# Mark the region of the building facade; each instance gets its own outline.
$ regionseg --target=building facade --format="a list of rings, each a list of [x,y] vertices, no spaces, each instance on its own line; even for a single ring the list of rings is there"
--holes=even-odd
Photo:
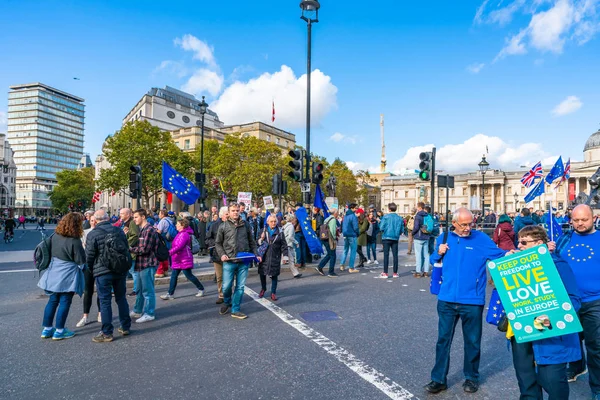
[[[159,127],[161,130],[170,131],[197,126],[201,126],[202,116],[200,112],[199,101],[194,96],[168,86],[164,88],[152,88],[143,96],[122,121],[123,125],[137,120],[148,121],[151,125]],[[204,126],[211,128],[220,128],[224,126],[215,112],[209,109],[205,114]]]
[[[8,104],[8,127],[7,138],[14,152],[14,160],[17,167],[16,184],[16,198],[15,205],[23,214],[48,215],[52,214],[52,206],[48,195],[57,183],[56,173],[66,169],[76,169],[83,153],[85,108],[83,99],[65,92],[40,83],[10,86]]]
[[[520,180],[527,170],[505,171],[491,169],[485,173],[485,187],[481,172],[471,172],[453,175],[455,179],[455,187],[449,190],[447,203],[446,198],[446,189],[436,187],[434,211],[445,212],[447,204],[449,210],[453,211],[460,207],[466,207],[472,210],[481,210],[483,203],[486,208],[500,213],[517,211],[524,207],[532,207],[536,210],[546,209],[548,201],[555,208],[559,210],[565,210],[575,199],[578,194],[584,192],[589,193],[589,184],[587,180],[600,166],[600,130],[590,136],[584,147],[584,162],[571,162],[571,171],[570,178],[553,191],[551,186],[546,184],[545,193],[535,199],[529,203],[525,203],[524,198],[529,190],[522,185]],[[409,214],[418,201],[431,203],[431,182],[420,181],[416,175],[392,176],[384,179],[381,185],[382,206],[394,201],[398,206],[398,212],[402,214]],[[550,171],[552,165],[544,166],[544,172]],[[437,171],[438,175],[444,173]]]
[[[16,165],[14,161],[13,151],[9,143],[6,139],[6,134],[0,132],[0,210],[3,216],[7,216],[12,215],[15,207],[16,193]]]

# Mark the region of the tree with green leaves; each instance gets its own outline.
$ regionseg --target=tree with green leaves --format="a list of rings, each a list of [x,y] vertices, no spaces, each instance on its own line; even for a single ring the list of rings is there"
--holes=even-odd
[[[121,190],[128,192],[129,177],[130,167],[138,163],[141,165],[143,182],[142,195],[145,204],[148,205],[150,197],[162,192],[162,161],[164,160],[180,173],[193,181],[194,166],[192,157],[178,148],[172,140],[170,132],[163,131],[146,121],[134,121],[126,124],[112,136],[107,139],[103,147],[103,155],[110,164],[111,168],[103,169],[96,184],[99,190],[111,189],[116,191]]]
[[[80,202],[84,203],[88,208],[91,204],[91,201],[95,191],[95,186],[94,179],[95,171],[93,167],[89,167],[78,170],[64,170],[56,174],[58,183],[49,194],[50,199],[54,209],[64,213],[68,212],[70,203],[75,205]]]

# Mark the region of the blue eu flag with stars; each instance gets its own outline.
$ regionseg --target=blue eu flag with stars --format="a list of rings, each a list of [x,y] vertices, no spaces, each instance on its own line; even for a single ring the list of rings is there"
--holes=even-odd
[[[175,170],[167,163],[163,160],[162,169],[162,185],[164,189],[174,194],[185,203],[189,205],[194,204],[200,195],[198,188],[189,180]]]
[[[545,179],[548,184],[550,184],[555,180],[562,177],[564,174],[564,165],[562,160],[562,156],[559,156],[559,158],[554,165],[548,174]]]
[[[502,316],[506,313],[503,307],[498,293],[496,289],[494,289],[491,296],[488,311],[486,317],[486,322],[493,325],[498,325]]]
[[[312,228],[312,224],[307,212],[306,208],[301,207],[294,213],[302,229],[302,232],[306,240],[311,254],[315,255],[319,255],[323,253],[322,243],[321,242]]]

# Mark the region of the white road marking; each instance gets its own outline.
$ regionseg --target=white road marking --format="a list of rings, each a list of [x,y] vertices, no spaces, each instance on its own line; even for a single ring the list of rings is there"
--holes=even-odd
[[[38,271],[35,269],[22,269],[20,270],[6,270],[0,271],[0,273],[8,273],[25,272],[31,272]]]
[[[268,310],[316,344],[366,381],[374,386],[390,398],[394,400],[406,400],[415,398],[413,394],[372,367],[363,362],[343,348],[313,329],[270,301],[264,298],[258,298],[258,294],[248,287],[245,287],[245,294],[249,296]]]

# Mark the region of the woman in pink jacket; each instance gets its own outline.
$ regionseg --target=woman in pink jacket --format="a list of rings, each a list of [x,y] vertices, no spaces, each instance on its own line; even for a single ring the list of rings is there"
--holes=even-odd
[[[204,288],[200,281],[195,277],[191,271],[194,265],[192,250],[191,251],[193,230],[189,225],[189,220],[184,218],[177,221],[176,227],[178,232],[172,243],[170,253],[172,264],[172,271],[168,293],[159,297],[164,300],[170,300],[174,299],[174,294],[177,284],[178,277],[181,271],[188,280],[194,284],[198,290],[196,297],[202,297],[204,294]]]

